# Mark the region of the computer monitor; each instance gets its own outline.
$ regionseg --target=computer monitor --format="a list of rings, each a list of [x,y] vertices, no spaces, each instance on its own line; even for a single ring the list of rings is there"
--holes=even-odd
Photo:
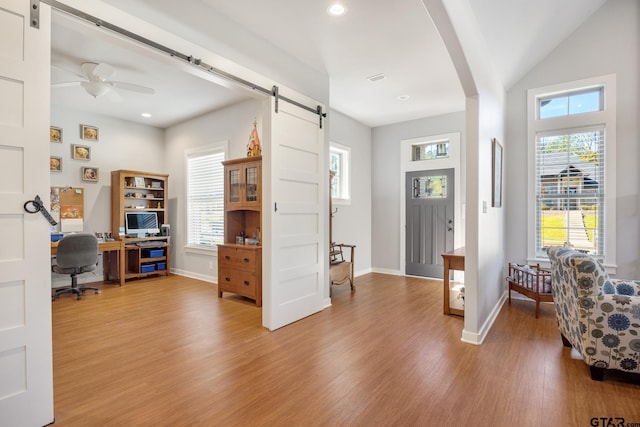
[[[146,237],[147,233],[155,235],[159,233],[159,226],[157,212],[125,212],[126,235],[134,235],[139,238]]]

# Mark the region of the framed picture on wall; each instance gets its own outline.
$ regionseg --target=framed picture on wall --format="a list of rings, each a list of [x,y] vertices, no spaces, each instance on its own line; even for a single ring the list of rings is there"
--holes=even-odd
[[[58,173],[62,172],[62,157],[54,156],[50,156],[50,171],[53,172],[58,172]]]
[[[492,140],[492,207],[502,207],[502,183],[503,161],[503,150],[501,144],[494,137]]]
[[[62,128],[55,127],[51,126],[50,129],[50,142],[61,143],[63,142],[63,132]]]
[[[81,170],[81,177],[82,181],[93,182],[98,182],[99,178],[99,169],[94,167],[82,167]]]
[[[81,145],[72,144],[71,149],[72,147],[72,158],[78,160],[90,160],[91,158],[91,151],[90,147]]]
[[[88,125],[81,124],[80,127],[80,135],[81,139],[85,140],[94,141],[98,141],[99,139],[99,131],[97,127]]]

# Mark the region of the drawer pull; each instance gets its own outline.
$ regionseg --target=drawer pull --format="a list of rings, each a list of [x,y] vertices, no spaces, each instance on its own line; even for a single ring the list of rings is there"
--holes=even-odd
[[[249,286],[250,285],[249,281],[246,281],[245,279],[244,284],[244,285]]]
[[[247,263],[249,262],[249,258],[244,258],[244,262]]]
[[[228,260],[230,260],[230,256],[229,255],[225,255],[225,259]]]
[[[225,277],[225,281],[228,282],[232,281],[231,280],[229,277]]]

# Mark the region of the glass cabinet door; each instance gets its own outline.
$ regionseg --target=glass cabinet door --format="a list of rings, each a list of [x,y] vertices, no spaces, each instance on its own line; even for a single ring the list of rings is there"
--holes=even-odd
[[[232,203],[236,203],[240,202],[241,185],[240,180],[240,169],[232,169],[228,171],[229,175],[229,187],[228,202]]]
[[[245,197],[246,197],[245,202],[256,202],[258,199],[257,195],[258,187],[258,169],[256,166],[246,167],[245,172],[246,192]]]

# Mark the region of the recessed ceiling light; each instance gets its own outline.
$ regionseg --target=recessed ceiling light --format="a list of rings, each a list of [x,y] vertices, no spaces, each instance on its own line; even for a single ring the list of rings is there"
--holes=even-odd
[[[327,11],[330,15],[335,16],[341,16],[347,13],[348,9],[347,7],[340,3],[334,3],[328,7]]]
[[[409,99],[411,97],[408,95],[401,95],[397,96],[397,99],[401,101],[404,101]]]
[[[153,116],[149,113],[142,113],[141,116],[147,118],[149,118]]]

